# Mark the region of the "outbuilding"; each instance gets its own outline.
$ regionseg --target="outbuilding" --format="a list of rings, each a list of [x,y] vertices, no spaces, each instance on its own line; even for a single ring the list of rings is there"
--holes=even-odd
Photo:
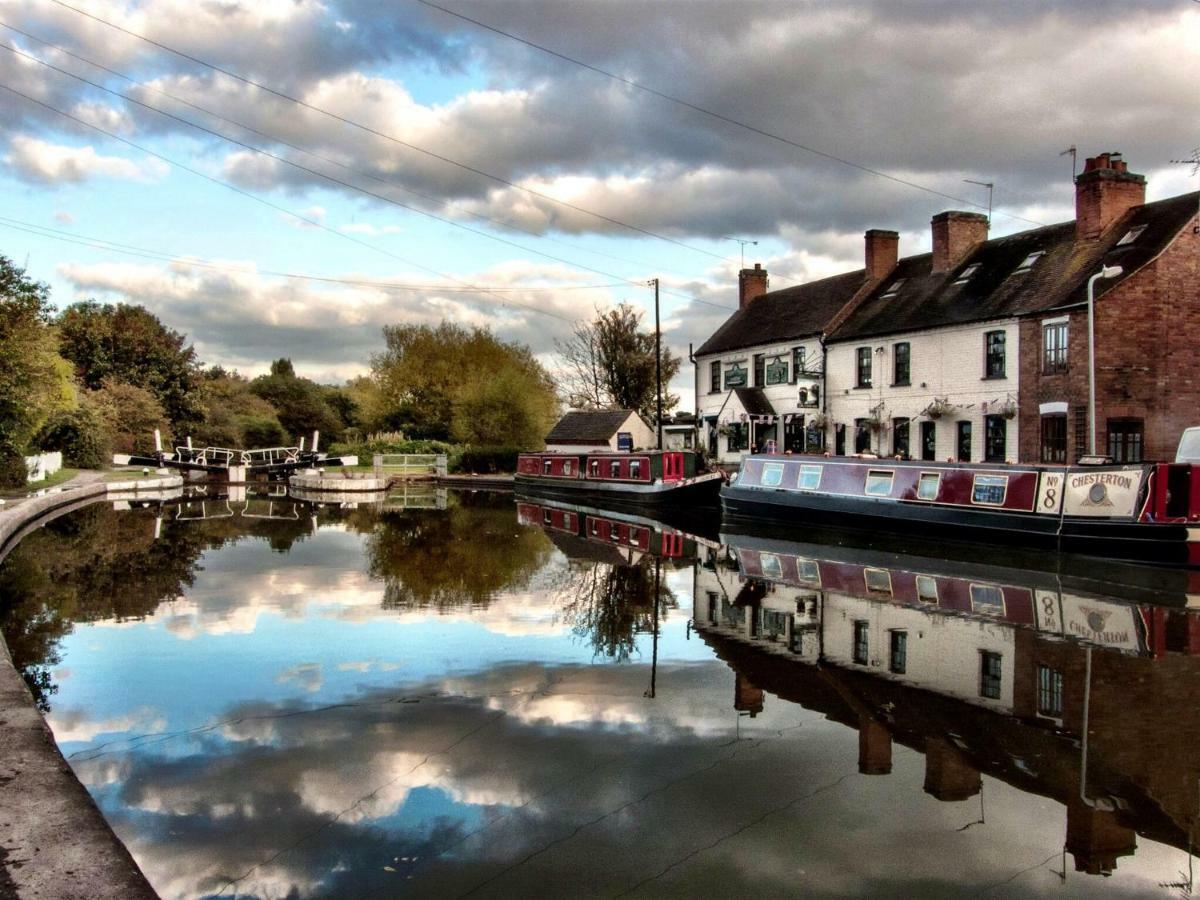
[[[545,437],[546,450],[565,452],[582,452],[596,450],[628,451],[656,447],[657,440],[655,432],[636,411],[624,409],[612,410],[573,410],[566,413]]]

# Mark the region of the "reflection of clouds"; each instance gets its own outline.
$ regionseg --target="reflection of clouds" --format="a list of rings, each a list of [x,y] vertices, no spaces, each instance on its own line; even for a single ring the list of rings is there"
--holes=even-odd
[[[303,663],[285,669],[275,679],[276,683],[283,684],[295,684],[307,691],[315,693],[323,686],[322,667],[320,663]]]
[[[56,708],[46,717],[58,743],[87,742],[101,735],[131,732],[156,733],[163,731],[166,726],[166,719],[160,712],[149,707],[138,707],[123,715],[104,719],[91,719],[86,711],[80,708]]]

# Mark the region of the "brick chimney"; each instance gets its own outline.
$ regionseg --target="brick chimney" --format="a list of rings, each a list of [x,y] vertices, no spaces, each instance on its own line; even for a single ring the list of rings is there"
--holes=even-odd
[[[932,274],[938,274],[953,270],[977,244],[987,240],[989,224],[987,216],[978,213],[959,211],[946,211],[934,216],[931,221],[932,235]]]
[[[753,269],[742,269],[739,273],[739,308],[743,308],[751,302],[766,293],[768,289],[768,273],[756,262]]]
[[[1128,172],[1126,164],[1119,153],[1104,153],[1086,160],[1084,171],[1076,177],[1076,240],[1095,240],[1115,221],[1131,208],[1145,203],[1145,176]]]
[[[865,265],[867,280],[874,281],[884,279],[896,266],[898,259],[898,233],[894,231],[872,229],[865,232]]]

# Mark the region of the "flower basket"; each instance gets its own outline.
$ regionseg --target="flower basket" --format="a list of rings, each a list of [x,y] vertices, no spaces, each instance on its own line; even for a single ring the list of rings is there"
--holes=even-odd
[[[935,398],[922,412],[922,414],[933,420],[941,419],[942,416],[951,414],[956,408],[947,398]]]
[[[1016,403],[1012,400],[1007,400],[998,408],[998,412],[1006,419],[1010,420],[1016,417],[1018,411]]]
[[[809,420],[809,425],[819,430],[824,430],[828,424],[828,417],[823,413],[818,413]]]

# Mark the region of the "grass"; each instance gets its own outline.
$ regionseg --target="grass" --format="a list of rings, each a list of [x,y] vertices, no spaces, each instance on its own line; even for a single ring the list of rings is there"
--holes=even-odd
[[[74,468],[63,468],[40,482],[32,482],[21,488],[0,488],[0,498],[11,499],[24,497],[33,492],[61,485],[75,476],[82,470]]]

